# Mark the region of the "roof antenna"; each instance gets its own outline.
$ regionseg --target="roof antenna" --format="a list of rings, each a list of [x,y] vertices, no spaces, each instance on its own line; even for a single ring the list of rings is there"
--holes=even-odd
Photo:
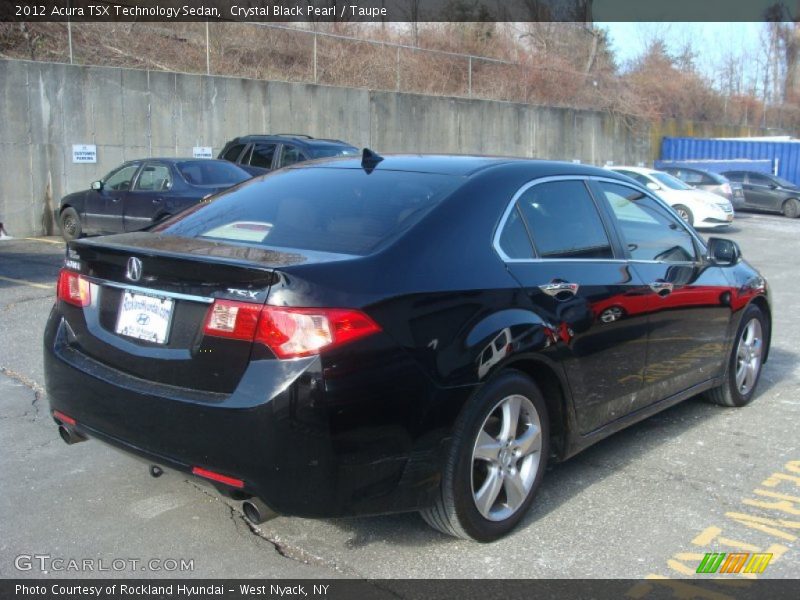
[[[367,174],[370,174],[375,168],[384,158],[375,152],[367,148],[363,148],[362,159],[361,165]]]

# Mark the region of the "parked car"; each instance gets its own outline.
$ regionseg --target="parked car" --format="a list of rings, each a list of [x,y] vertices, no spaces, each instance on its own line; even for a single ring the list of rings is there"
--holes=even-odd
[[[674,167],[662,167],[661,170],[674,176],[690,186],[721,196],[727,199],[735,209],[740,208],[744,203],[744,196],[742,184],[738,182],[732,182],[722,175],[714,172],[701,169],[679,166]]]
[[[744,190],[744,204],[742,208],[763,210],[775,212],[782,212],[786,217],[795,218],[800,216],[800,187],[789,181],[774,175],[751,171],[731,171],[722,173],[733,182],[741,183]]]
[[[64,238],[69,241],[90,233],[102,234],[141,230],[198,202],[204,198],[252,177],[247,172],[225,161],[176,158],[154,158],[127,162],[113,170],[101,180],[93,182],[89,190],[74,193],[63,197],[55,211],[55,217]]]
[[[149,232],[73,240],[58,282],[58,298],[44,333],[46,383],[52,414],[65,442],[99,439],[151,462],[154,476],[168,468],[197,477],[242,503],[244,514],[257,524],[276,514],[322,518],[419,510],[431,526],[456,536],[489,542],[507,533],[524,517],[551,459],[562,460],[621,429],[703,391],[722,406],[750,404],[768,352],[772,319],[766,280],[743,259],[735,242],[714,237],[705,242],[650,190],[613,171],[567,163],[482,157],[378,156],[365,152],[364,159],[346,158],[297,165],[249,181],[160,224]]]
[[[734,209],[730,202],[726,199],[702,190],[695,189],[674,176],[664,172],[643,167],[613,166],[608,168],[616,172],[630,177],[654,192],[672,207],[683,220],[696,228],[714,228],[728,226],[734,220]]]
[[[356,155],[360,152],[357,148],[340,140],[318,139],[302,134],[274,134],[272,135],[250,135],[234,138],[225,145],[218,158],[234,162],[254,176],[261,175],[273,170],[307,160],[340,156]]]

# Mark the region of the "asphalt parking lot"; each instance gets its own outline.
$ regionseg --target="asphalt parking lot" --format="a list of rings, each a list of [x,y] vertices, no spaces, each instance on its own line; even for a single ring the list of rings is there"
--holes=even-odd
[[[788,578],[800,574],[800,437],[797,424],[800,420],[800,315],[796,309],[800,288],[796,261],[800,244],[800,221],[773,215],[743,213],[724,235],[738,241],[746,258],[767,276],[772,290],[774,321],[772,349],[753,404],[741,409],[725,409],[695,398],[617,434],[563,464],[551,466],[532,510],[513,535],[489,546],[447,538],[431,530],[417,514],[338,520],[275,519],[256,527],[246,523],[237,508],[204,487],[173,474],[153,480],[144,465],[97,442],[66,447],[48,415],[41,360],[42,331],[55,294],[54,283],[65,248],[57,238],[0,240],[0,435],[4,441],[0,459],[0,522],[0,577],[105,576],[447,578],[628,578],[692,576],[705,552],[767,552],[774,556],[761,577]],[[48,555],[53,558],[94,560],[94,571],[60,571],[21,561],[19,555]],[[96,570],[116,559],[141,561],[121,572]],[[179,560],[192,561],[192,570],[166,570]],[[144,567],[151,558],[161,561]]]

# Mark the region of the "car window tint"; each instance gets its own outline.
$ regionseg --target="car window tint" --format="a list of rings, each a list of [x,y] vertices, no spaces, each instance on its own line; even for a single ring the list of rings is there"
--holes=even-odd
[[[117,191],[121,191],[130,189],[132,180],[139,167],[140,166],[137,164],[126,166],[111,174],[104,183],[105,188]]]
[[[222,158],[232,162],[236,162],[240,155],[246,144],[233,144],[225,153]]]
[[[646,185],[652,181],[642,174],[637,172],[622,170],[617,170],[617,172],[630,177],[642,185]]]
[[[654,199],[639,191],[627,186],[603,182],[598,182],[616,218],[624,241],[633,260],[652,260],[668,262],[690,262],[695,260],[696,254],[692,238],[683,226],[678,217],[670,213]]]
[[[770,179],[763,175],[755,173],[749,173],[749,183],[757,185],[763,185],[765,186],[771,183]]]
[[[693,185],[696,185],[710,182],[704,180],[703,174],[695,171],[681,171],[678,177],[680,179],[686,183]]]
[[[731,181],[742,183],[744,180],[744,174],[741,172],[727,172],[722,174]]]
[[[321,147],[313,148],[308,149],[311,154],[312,158],[336,157],[339,156],[350,156],[359,154],[359,150],[355,147],[327,146],[323,146]]]
[[[609,240],[597,209],[583,182],[576,180],[551,182],[532,186],[518,199],[518,206],[530,232],[536,252],[541,258],[612,258],[613,254]]]
[[[142,191],[161,191],[170,189],[172,182],[169,168],[165,165],[157,165],[147,164],[143,169],[136,182],[135,190]]]
[[[197,186],[227,187],[246,180],[250,178],[250,174],[233,164],[221,161],[209,160],[194,160],[177,163],[176,167],[187,183]]]
[[[517,206],[515,206],[508,216],[499,239],[499,247],[508,258],[515,259],[527,259],[533,257],[533,249],[529,237],[522,220]]]
[[[252,166],[261,168],[270,169],[272,166],[273,157],[276,149],[276,144],[256,144],[253,148],[249,163]]]
[[[306,160],[306,158],[297,147],[284,144],[282,147],[279,165],[282,167],[288,166],[292,164]]]
[[[414,225],[434,206],[461,184],[462,178],[447,175],[384,171],[367,172],[362,169],[290,169],[277,171],[266,177],[222,193],[195,211],[181,216],[163,228],[164,233],[187,237],[202,237],[277,247],[350,254],[367,254]]]

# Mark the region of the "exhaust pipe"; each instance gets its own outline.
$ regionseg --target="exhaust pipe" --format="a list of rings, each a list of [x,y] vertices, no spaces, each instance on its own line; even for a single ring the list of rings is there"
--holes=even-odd
[[[59,425],[58,432],[61,438],[66,444],[70,445],[88,440],[86,437],[70,429],[63,425]]]
[[[261,500],[255,497],[254,497],[243,502],[242,509],[245,516],[248,520],[255,524],[260,524],[279,516],[271,509]]]

